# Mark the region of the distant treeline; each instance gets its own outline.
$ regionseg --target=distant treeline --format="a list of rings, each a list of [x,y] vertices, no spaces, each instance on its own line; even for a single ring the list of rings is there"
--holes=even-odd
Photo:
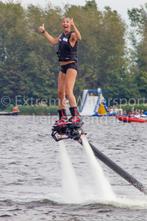
[[[75,91],[78,96],[84,88],[96,88],[101,87],[104,91],[106,97],[117,98],[124,98],[128,99],[134,97],[134,98],[147,97],[147,6],[137,9],[133,9],[128,12],[131,25],[131,30],[129,35],[127,26],[117,11],[113,11],[110,7],[106,7],[104,11],[100,11],[94,0],[86,2],[84,6],[67,5],[64,10],[64,14],[70,17],[73,17],[75,22],[80,30],[82,36],[82,40],[79,44],[79,73]],[[20,4],[11,2],[6,3],[0,2],[0,98],[7,96],[13,101],[15,97],[19,95],[26,98],[41,99],[53,98],[57,96],[57,77],[59,69],[56,53],[56,48],[49,45],[42,35],[38,33],[38,26],[43,23],[48,31],[54,36],[58,36],[61,32],[61,20],[63,16],[63,12],[60,8],[53,8],[48,6],[45,10],[31,4],[26,10]],[[128,35],[131,43],[130,50],[127,46],[128,39]],[[1,106],[3,105],[1,101]]]

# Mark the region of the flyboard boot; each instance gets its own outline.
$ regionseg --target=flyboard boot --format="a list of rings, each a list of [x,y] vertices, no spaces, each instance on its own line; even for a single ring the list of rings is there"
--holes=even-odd
[[[67,118],[66,111],[65,109],[60,109],[59,111],[58,109],[59,118],[60,119],[56,121],[55,124],[57,126],[61,126],[61,127],[67,124],[68,124]]]
[[[73,125],[82,126],[83,122],[82,123],[81,117],[78,111],[77,107],[70,107],[69,109],[72,117],[68,119],[70,120],[67,120],[73,124]]]

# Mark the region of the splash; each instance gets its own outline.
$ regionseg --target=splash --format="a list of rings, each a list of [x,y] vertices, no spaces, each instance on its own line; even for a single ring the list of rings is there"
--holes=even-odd
[[[94,184],[93,191],[94,189],[96,199],[105,200],[109,201],[117,199],[112,189],[110,184],[105,176],[101,166],[100,165],[95,156],[88,142],[86,137],[84,136],[82,136],[82,140],[83,146],[86,152],[89,166],[91,171],[92,177],[93,175]]]
[[[61,141],[59,142],[61,158],[62,170],[62,183],[63,193],[64,201],[67,203],[80,203],[81,201],[80,188],[79,190],[78,180],[71,162],[70,157],[69,157],[67,152],[63,141]]]

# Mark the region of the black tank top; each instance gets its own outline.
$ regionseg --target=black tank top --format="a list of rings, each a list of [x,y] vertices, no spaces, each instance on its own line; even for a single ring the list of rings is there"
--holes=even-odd
[[[77,62],[78,58],[77,60],[77,41],[74,46],[75,47],[72,47],[69,41],[69,40],[71,36],[72,32],[69,32],[69,33],[65,35],[66,34],[62,33],[59,39],[58,48],[57,54],[59,59],[59,61],[73,61]]]

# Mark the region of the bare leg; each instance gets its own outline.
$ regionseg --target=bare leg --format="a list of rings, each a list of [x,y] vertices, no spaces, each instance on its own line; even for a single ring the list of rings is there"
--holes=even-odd
[[[77,73],[78,72],[74,69],[68,69],[65,77],[65,92],[68,99],[71,107],[76,107],[77,105],[75,97],[73,92],[76,79]]]
[[[66,75],[64,73],[60,72],[59,71],[58,82],[58,98],[59,100],[58,105],[59,109],[65,109],[66,102],[65,95],[65,79]]]

